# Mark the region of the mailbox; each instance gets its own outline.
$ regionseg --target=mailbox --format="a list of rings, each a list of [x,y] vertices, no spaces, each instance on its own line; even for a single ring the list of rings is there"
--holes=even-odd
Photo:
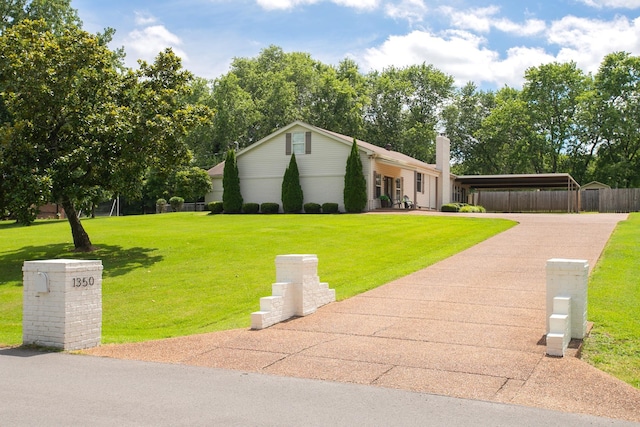
[[[48,293],[49,291],[49,279],[47,273],[37,271],[34,280],[34,290],[39,293]]]

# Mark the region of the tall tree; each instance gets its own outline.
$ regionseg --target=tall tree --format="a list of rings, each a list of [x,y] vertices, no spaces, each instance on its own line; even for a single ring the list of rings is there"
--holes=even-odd
[[[232,148],[227,151],[223,173],[223,211],[226,213],[240,213],[242,210],[243,200],[240,187],[239,172],[236,159],[235,152]]]
[[[350,213],[360,213],[366,208],[367,202],[366,180],[364,179],[363,167],[356,139],[354,138],[350,153],[347,159],[344,183],[344,187],[343,194],[345,210]]]
[[[79,18],[76,10],[71,7],[71,0],[3,0],[0,4],[0,34],[7,28],[17,24],[25,19],[36,20],[44,20],[49,29],[55,33],[59,33],[67,26],[80,26],[81,22]]]
[[[478,160],[476,151],[481,151],[483,141],[478,140],[478,133],[481,129],[483,120],[487,118],[496,104],[496,96],[494,92],[478,90],[477,86],[470,82],[458,90],[454,97],[453,102],[443,109],[442,117],[446,134],[451,142],[451,151],[453,163],[452,171],[459,174],[486,173],[483,169],[482,162]]]
[[[122,72],[104,37],[92,35],[76,27],[68,26],[59,34],[52,33],[44,21],[27,20],[4,31],[0,39],[0,84],[4,89],[4,99],[12,120],[2,127],[0,138],[3,142],[0,167],[4,196],[9,195],[8,205],[13,212],[21,212],[23,223],[33,220],[32,206],[51,201],[61,204],[66,211],[76,250],[92,250],[92,244],[77,215],[77,206],[99,187],[106,191],[134,196],[140,194],[142,177],[149,166],[179,165],[189,160],[188,151],[182,139],[189,127],[208,116],[207,110],[193,108],[180,102],[180,97],[187,89],[191,75],[181,69],[180,59],[169,50],[159,54],[153,64],[141,63],[139,70]],[[22,196],[10,189],[29,189]]]
[[[466,173],[475,174],[544,173],[544,159],[540,154],[540,145],[544,143],[544,138],[534,131],[528,105],[521,99],[519,90],[506,87],[497,92],[495,99],[496,105],[486,117],[482,120],[480,128],[475,133],[478,143],[472,145],[470,151],[465,159]]]
[[[170,181],[171,195],[182,197],[188,202],[196,202],[207,194],[211,189],[211,179],[205,170],[198,167],[191,167],[176,171]]]
[[[362,133],[364,124],[363,117],[364,108],[368,102],[368,96],[366,79],[360,72],[356,63],[350,59],[342,60],[337,68],[331,67],[321,67],[320,75],[314,91],[310,109],[309,121],[317,126],[347,135],[357,135]]]
[[[640,186],[640,57],[631,55],[625,52],[616,52],[605,57],[595,78],[595,85],[598,96],[599,109],[602,113],[602,124],[601,129],[603,141],[598,150],[596,177],[614,187],[635,187]]]
[[[392,145],[394,149],[423,161],[435,162],[435,149],[434,142],[441,111],[453,94],[453,78],[436,69],[431,65],[422,64],[400,69],[391,67],[381,72],[372,72],[367,76],[370,86],[370,103],[365,110],[365,133],[367,141],[380,146]]]
[[[536,132],[545,138],[546,144],[540,148],[544,151],[540,154],[545,160],[542,172],[568,172],[568,165],[562,163],[565,154],[571,146],[577,144],[575,129],[576,113],[579,103],[579,98],[585,91],[587,82],[583,72],[577,66],[575,62],[561,63],[557,62],[530,68],[525,72],[525,81],[522,92],[522,98],[526,102],[530,112]]]
[[[285,171],[281,188],[281,198],[284,213],[297,213],[301,211],[303,207],[303,191],[300,183],[299,172],[297,165],[295,154],[292,152],[289,164]]]

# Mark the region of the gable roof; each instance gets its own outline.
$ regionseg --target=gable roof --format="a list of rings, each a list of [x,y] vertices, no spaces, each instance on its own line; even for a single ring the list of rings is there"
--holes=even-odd
[[[386,149],[364,141],[356,139],[356,145],[368,155],[386,162],[411,168],[418,168],[436,170],[435,165],[426,163],[404,154],[396,151]],[[333,140],[351,146],[354,138],[305,123],[301,121],[295,121],[238,152],[236,156],[240,156],[249,151],[255,149],[267,141],[281,134],[285,133],[295,126],[300,126],[312,131],[323,134]],[[207,170],[210,176],[222,176],[224,171],[224,161]]]
[[[597,181],[592,181],[584,185],[580,188],[584,190],[595,189],[611,189],[611,186],[608,185]]]

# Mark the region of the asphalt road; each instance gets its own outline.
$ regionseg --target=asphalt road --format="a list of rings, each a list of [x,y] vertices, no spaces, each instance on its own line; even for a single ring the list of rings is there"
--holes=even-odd
[[[452,398],[376,387],[264,375],[253,373],[178,365],[120,360],[60,353],[43,353],[21,349],[0,349],[0,426],[66,426],[75,425],[98,426],[302,426],[452,426],[462,425],[515,426],[634,426],[638,424],[609,419],[526,407]]]

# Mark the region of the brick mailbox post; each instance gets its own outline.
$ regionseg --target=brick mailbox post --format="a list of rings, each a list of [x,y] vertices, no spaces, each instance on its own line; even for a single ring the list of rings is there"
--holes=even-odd
[[[84,260],[56,259],[39,261],[25,261],[23,267],[23,343],[58,348],[65,350],[78,350],[94,347],[100,344],[102,320],[102,262],[98,260]]]

